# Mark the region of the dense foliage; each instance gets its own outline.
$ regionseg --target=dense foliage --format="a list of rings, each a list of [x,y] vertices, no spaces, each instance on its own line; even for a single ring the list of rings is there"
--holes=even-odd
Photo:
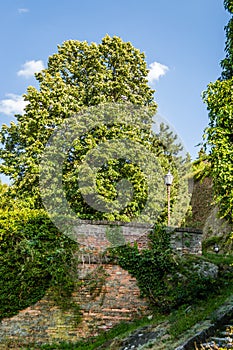
[[[106,36],[99,45],[91,43],[70,40],[57,47],[59,52],[49,57],[48,68],[37,74],[36,78],[39,84],[39,90],[31,86],[24,97],[28,104],[25,109],[25,115],[17,115],[17,123],[12,122],[10,127],[3,125],[2,132],[2,141],[4,148],[1,153],[2,163],[1,170],[13,180],[18,196],[22,191],[25,197],[27,192],[31,196],[38,196],[38,169],[40,157],[47,141],[52,132],[66,119],[84,108],[109,102],[122,102],[122,96],[127,98],[127,101],[137,105],[148,106],[155,112],[157,106],[153,100],[153,91],[147,84],[147,71],[143,53],[136,49],[128,42],[124,42],[119,38]],[[89,147],[89,139],[84,137],[83,146],[84,152]]]
[[[156,225],[149,236],[150,242],[148,249],[139,249],[137,245],[123,245],[110,250],[111,256],[114,257],[119,265],[137,279],[137,282],[141,292],[141,296],[146,297],[149,301],[152,307],[162,311],[167,312],[181,305],[187,305],[195,303],[195,301],[203,299],[215,290],[217,293],[217,281],[210,276],[208,277],[202,276],[195,267],[196,263],[198,264],[198,258],[194,257],[182,257],[175,255],[170,245],[170,237],[171,233],[164,227]]]
[[[233,84],[233,78],[229,80],[217,81],[214,83],[209,84],[208,88],[204,95],[204,99],[208,106],[210,123],[206,132],[208,136],[207,142],[211,147],[210,157],[211,169],[214,184],[215,194],[215,200],[219,205],[222,215],[229,219],[232,223],[233,219],[232,215],[233,201],[233,189],[232,185],[233,181],[233,165],[232,161],[233,157],[233,149],[232,145],[233,139],[232,129],[233,117],[233,96],[232,92]]]
[[[232,223],[233,219],[232,213],[233,213],[233,161],[233,132],[232,128],[233,122],[233,47],[232,43],[233,41],[233,19],[231,18],[226,28],[226,58],[220,63],[223,69],[221,78],[215,82],[209,84],[207,89],[203,94],[204,103],[206,103],[209,114],[209,124],[205,132],[205,147],[210,150],[210,154],[209,158],[215,193],[215,198],[216,202],[219,206],[221,215],[226,218]],[[225,8],[231,13],[233,13],[233,5],[231,0],[225,2]]]
[[[51,297],[55,303],[61,307],[73,307],[71,298],[70,297],[75,284],[75,280],[72,271],[75,253],[77,250],[77,244],[65,236],[61,234],[51,222],[43,210],[34,210],[30,209],[22,202],[10,200],[5,194],[1,193],[0,215],[0,278],[1,282],[0,287],[0,319],[4,317],[8,317],[33,304],[42,298],[49,287],[53,290]],[[1,192],[3,188],[6,194],[6,186],[0,185]]]
[[[225,28],[226,34],[226,47],[225,45],[226,56],[221,62],[221,67],[223,68],[222,75],[222,79],[227,80],[232,78],[233,74],[233,24],[233,18],[230,18],[229,22]],[[224,0],[224,4],[225,8],[229,13],[233,14],[233,1],[231,0]]]
[[[153,99],[154,90],[149,87],[147,79],[148,71],[146,67],[145,56],[129,42],[123,42],[119,37],[110,37],[106,35],[100,44],[91,43],[69,40],[58,46],[58,52],[51,56],[48,61],[48,67],[36,75],[39,86],[38,90],[34,87],[29,87],[24,99],[28,102],[24,114],[16,116],[17,122],[11,122],[11,126],[3,125],[1,132],[1,141],[3,146],[0,152],[1,162],[0,171],[9,176],[12,181],[11,192],[18,198],[22,198],[30,202],[33,208],[42,208],[42,203],[39,185],[40,162],[47,146],[51,144],[50,138],[60,127],[66,129],[66,124],[75,113],[81,116],[75,131],[82,130],[91,119],[92,123],[86,131],[70,143],[66,159],[62,159],[63,167],[62,172],[62,185],[68,202],[72,209],[83,219],[103,219],[129,221],[133,218],[138,216],[143,209],[148,198],[148,178],[136,163],[125,157],[113,157],[105,158],[95,178],[96,182],[85,198],[80,189],[79,174],[87,154],[91,154],[92,150],[115,139],[122,140],[128,139],[144,148],[145,159],[144,163],[146,167],[152,154],[157,157],[159,165],[163,170],[160,176],[160,183],[169,168],[173,172],[174,180],[171,196],[171,206],[176,198],[177,206],[176,213],[184,206],[182,201],[186,202],[185,190],[186,182],[183,178],[188,161],[178,157],[181,148],[174,134],[163,125],[158,132],[152,132],[152,117],[156,111],[157,106]],[[88,202],[87,197],[93,196],[93,192],[97,193],[97,201],[103,197],[107,204],[111,204],[118,199],[118,183],[125,179],[130,182],[133,189],[133,196],[129,198],[129,204],[121,211],[110,212],[106,210],[99,211]],[[92,119],[102,117],[105,113],[97,110],[113,104],[119,113],[118,120],[108,124],[96,125]],[[161,184],[162,190],[162,218],[166,216],[165,202],[166,198],[164,188]],[[146,112],[136,114],[134,106],[144,108]],[[131,119],[130,123],[124,122],[124,109]],[[58,175],[51,171],[50,178],[54,178]],[[54,148],[55,155],[59,157],[59,152]],[[83,117],[89,113],[89,119]],[[152,169],[151,174],[157,172]],[[57,199],[57,208],[60,205]],[[150,188],[155,189],[156,185]]]

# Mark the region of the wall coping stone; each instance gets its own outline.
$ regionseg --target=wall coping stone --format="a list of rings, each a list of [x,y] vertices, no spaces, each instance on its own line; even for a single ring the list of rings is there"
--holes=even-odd
[[[203,234],[202,230],[194,228],[188,227],[177,227],[173,229],[175,230],[173,231],[180,232],[194,233],[202,235]]]
[[[147,223],[131,222],[116,221],[98,220],[90,220],[84,219],[86,220],[79,220],[79,224],[84,225],[88,224],[91,225],[100,225],[117,226],[127,226],[131,227],[148,228],[153,228],[154,225],[152,224]]]

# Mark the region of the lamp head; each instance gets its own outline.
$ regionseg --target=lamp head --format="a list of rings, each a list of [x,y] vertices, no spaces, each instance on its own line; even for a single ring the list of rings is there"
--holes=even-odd
[[[170,169],[167,174],[166,174],[164,178],[165,184],[165,185],[169,186],[172,185],[173,180],[173,176],[170,172]]]

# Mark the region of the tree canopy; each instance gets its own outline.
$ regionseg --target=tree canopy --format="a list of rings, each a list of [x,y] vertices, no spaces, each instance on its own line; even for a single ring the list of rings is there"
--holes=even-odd
[[[46,169],[50,169],[55,158],[59,159],[57,163],[62,162],[62,186],[66,194],[66,199],[80,218],[93,219],[123,220],[129,221],[144,209],[149,194],[148,177],[140,169],[138,160],[141,156],[152,172],[152,155],[156,157],[157,170],[163,168],[163,172],[153,175],[155,183],[156,175],[159,180],[153,188],[158,190],[162,186],[163,176],[169,167],[175,174],[172,199],[178,198],[180,180],[178,174],[182,167],[183,160],[179,155],[181,147],[176,140],[176,136],[165,127],[161,127],[159,132],[152,132],[152,116],[156,113],[157,105],[153,98],[154,90],[149,87],[147,79],[148,72],[144,54],[127,42],[123,42],[120,38],[106,35],[100,44],[68,40],[58,47],[58,52],[49,57],[47,68],[35,75],[40,89],[30,86],[24,96],[28,103],[24,114],[16,116],[17,122],[12,122],[10,126],[3,125],[1,132],[2,149],[0,170],[12,179],[11,194],[30,200],[34,208],[42,208],[39,180],[41,162],[47,149],[58,154],[50,157],[50,163],[46,162]],[[78,179],[84,159],[96,147],[100,149],[102,144],[115,139],[122,140],[117,152],[122,156],[106,157],[106,147],[102,153],[102,163],[96,174],[96,187],[85,186],[92,192],[94,187],[98,195],[97,201],[104,197],[106,202],[115,205],[117,198],[129,197],[129,204],[123,209],[110,214],[106,211],[99,211],[92,207],[88,201],[89,195],[83,196]],[[64,147],[58,152],[52,141],[59,133],[70,142],[65,158],[60,157]],[[126,178],[133,188],[133,194],[123,191],[119,197],[117,184]],[[130,147],[134,155],[134,162],[130,162],[129,155],[122,152],[122,143],[127,153],[126,138],[131,141]],[[157,214],[159,207],[163,206],[163,215],[165,215],[165,194],[154,207]],[[84,132],[75,139],[71,136],[81,130]],[[142,145],[138,148],[140,157],[136,155],[135,143]],[[58,175],[51,169],[50,180]],[[76,115],[72,128],[68,122]],[[56,206],[60,205],[58,199]],[[101,120],[105,121],[100,125]],[[180,196],[185,200],[185,196]]]
[[[57,47],[59,52],[49,57],[48,68],[37,74],[36,78],[39,83],[39,91],[34,87],[30,86],[24,97],[28,104],[23,115],[16,115],[17,123],[12,122],[10,127],[3,125],[1,136],[4,149],[1,153],[3,164],[0,169],[11,178],[17,186],[17,191],[29,189],[35,184],[38,171],[35,164],[43,150],[44,146],[52,132],[68,117],[78,112],[83,108],[107,102],[119,102],[125,96],[129,102],[150,107],[156,111],[156,104],[153,100],[153,90],[147,85],[147,69],[143,53],[133,47],[129,42],[125,43],[118,37],[111,38],[107,35],[99,45],[91,43],[70,40]]]
[[[206,141],[205,142],[205,147],[210,149],[210,161],[215,193],[215,199],[219,206],[221,215],[226,218],[231,222],[233,222],[233,151],[233,131],[232,127],[233,123],[233,18],[231,17],[228,24],[225,28],[226,32],[226,47],[225,45],[226,57],[220,62],[223,69],[221,77],[215,82],[208,85],[207,89],[203,94],[204,103],[206,103],[209,114],[209,124],[205,132]],[[224,3],[226,9],[232,14],[233,12],[233,4],[232,0],[225,0]]]
[[[225,45],[226,56],[221,62],[221,66],[223,70],[222,73],[222,78],[225,79],[230,79],[233,75],[233,38],[232,34],[233,30],[233,18],[230,18],[229,22],[228,23],[225,28],[226,36],[226,47]],[[233,4],[232,0],[224,0],[224,4],[225,8],[229,13],[233,14]]]

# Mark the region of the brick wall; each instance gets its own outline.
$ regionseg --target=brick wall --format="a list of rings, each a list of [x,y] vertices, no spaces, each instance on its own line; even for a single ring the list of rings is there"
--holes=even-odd
[[[107,330],[121,321],[128,321],[139,317],[148,313],[147,303],[144,299],[140,298],[140,292],[135,279],[130,276],[127,272],[116,265],[104,263],[90,263],[84,262],[78,268],[80,278],[82,282],[82,286],[77,288],[73,295],[73,300],[80,305],[82,314],[81,323],[75,326],[73,310],[69,310],[63,311],[56,306],[49,291],[45,297],[34,305],[26,309],[19,312],[16,316],[2,321],[0,327],[0,349],[9,349],[7,348],[19,349],[19,347],[29,343],[34,343],[39,344],[57,342],[62,340],[74,342],[81,338],[85,338],[99,334],[101,330]]]
[[[103,221],[95,222],[85,220],[76,228],[76,240],[84,247],[88,247],[90,252],[103,250],[110,245],[106,232],[115,230],[118,237],[123,236],[126,243],[132,243],[136,241],[141,248],[147,246],[148,240],[148,233],[152,230],[153,225],[148,224],[115,222],[111,223]],[[202,230],[194,228],[175,228],[169,227],[168,229],[171,233],[171,245],[176,252],[195,254],[201,254],[202,252],[201,246],[202,236]],[[116,245],[117,243],[117,236],[116,239]]]
[[[149,310],[145,299],[140,298],[140,292],[135,279],[130,276],[127,271],[101,258],[101,252],[110,245],[108,240],[109,236],[106,232],[115,234],[109,238],[117,243],[118,239],[124,237],[126,242],[132,242],[137,241],[140,248],[147,246],[147,235],[151,229],[151,225],[137,224],[115,223],[111,225],[106,222],[97,222],[93,223],[85,221],[77,228],[76,235],[81,247],[80,265],[78,267],[79,281],[77,281],[77,287],[73,295],[73,300],[80,305],[82,314],[81,323],[75,324],[75,318],[72,310],[62,311],[55,303],[50,292],[41,300],[27,309],[21,311],[14,317],[2,320],[0,327],[0,349],[18,349],[25,344],[33,343],[37,344],[57,342],[62,340],[74,342],[81,338],[97,335],[102,330],[107,330],[121,321],[126,321],[148,314]],[[171,232],[171,244],[177,252],[186,253],[201,254],[201,231],[186,228],[184,229],[179,228]]]

